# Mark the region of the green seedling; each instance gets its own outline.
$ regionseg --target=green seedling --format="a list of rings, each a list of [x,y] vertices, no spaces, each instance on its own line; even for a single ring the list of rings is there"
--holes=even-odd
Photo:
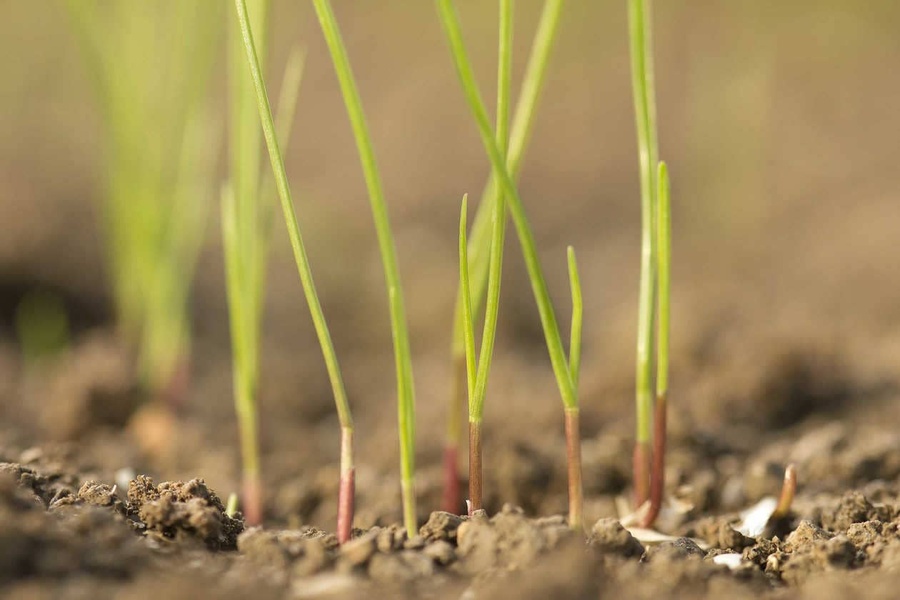
[[[118,0],[104,3],[87,0],[66,1],[100,100],[107,138],[107,181],[102,213],[119,333],[137,353],[142,381],[153,397],[177,403],[182,400],[190,351],[188,300],[190,285],[202,241],[213,191],[218,140],[206,89],[219,38],[216,3],[180,2],[165,5]]]
[[[337,533],[339,542],[343,543],[350,538],[354,507],[355,481],[355,469],[353,457],[353,421],[336,354],[316,290],[311,269],[294,208],[275,125],[255,45],[250,19],[245,0],[234,0],[244,49],[255,94],[257,110],[269,156],[273,175],[300,278],[331,384],[341,429],[341,467],[339,487]]]
[[[236,26],[230,47],[231,103],[231,181],[223,190],[222,203],[223,244],[225,251],[234,372],[234,390],[242,452],[243,490],[246,521],[253,526],[262,521],[262,495],[257,428],[257,397],[260,363],[260,331],[263,310],[267,251],[275,192],[273,179],[269,169],[262,170],[262,145],[255,90],[246,66],[240,33]],[[290,136],[304,63],[303,53],[296,50],[290,54],[286,65],[279,98],[276,128],[281,147],[286,148]],[[265,48],[269,2],[256,0],[249,4],[258,43]],[[261,51],[260,60],[265,60]]]
[[[544,85],[550,54],[555,42],[563,4],[562,0],[549,0],[545,3],[533,41],[523,80],[520,94],[513,117],[506,161],[510,173],[515,178],[519,172],[526,147],[532,132],[538,101]],[[448,512],[457,512],[461,505],[458,459],[462,435],[461,417],[467,403],[467,383],[463,312],[463,291],[460,287],[457,293],[454,315],[451,351],[453,370],[453,384],[451,388],[443,463],[443,490],[442,509]],[[500,190],[497,179],[492,172],[484,189],[475,216],[469,241],[468,256],[472,284],[471,295],[474,313],[478,312],[487,291],[492,243],[494,206]]]
[[[344,44],[330,2],[326,0],[312,0],[330,52],[352,128],[362,166],[374,219],[387,286],[395,359],[398,394],[398,412],[401,464],[401,489],[404,524],[409,536],[413,537],[417,532],[415,486],[415,458],[414,454],[415,428],[415,401],[411,357],[402,289],[394,242],[380,176],[361,101]]]
[[[260,225],[267,199],[260,196],[261,139],[253,85],[246,68],[242,41],[238,28],[234,25],[229,47],[230,89],[230,180],[222,192],[221,215],[233,359],[233,384],[242,460],[242,494],[245,520],[250,526],[262,523],[263,508],[258,436],[257,398],[260,363],[259,355],[265,268],[264,247],[266,236]],[[249,9],[261,52],[261,61],[264,61],[269,3],[265,0],[251,0]]]
[[[636,392],[636,439],[633,457],[634,492],[635,505],[639,507],[648,501],[651,460],[652,417],[654,400],[653,386],[654,321],[656,305],[656,254],[655,227],[657,144],[655,99],[650,28],[649,0],[628,0],[632,83],[638,139],[641,197],[642,231],[637,353]]]
[[[471,289],[469,274],[468,243],[466,238],[467,218],[467,200],[464,199],[460,227],[460,289],[464,292],[463,311],[465,330],[465,347],[468,400],[469,444],[469,498],[467,503],[469,514],[483,507],[482,449],[481,444],[484,403],[498,320],[502,261],[506,224],[506,208],[503,194],[499,193],[494,196],[491,235],[491,245],[487,295],[480,353],[476,363],[475,348],[475,326],[472,312]],[[512,36],[512,4],[510,0],[500,0],[497,114],[496,138],[501,153],[505,155],[507,148]]]
[[[500,188],[506,199],[517,233],[538,308],[552,366],[564,405],[568,433],[575,438],[567,440],[567,448],[578,449],[569,458],[580,462],[580,435],[578,425],[579,408],[577,394],[570,369],[569,360],[564,351],[559,329],[538,257],[533,234],[515,184],[504,160],[503,153],[494,138],[485,106],[480,95],[463,41],[461,28],[454,6],[450,0],[437,0],[437,6],[458,75],[468,104],[471,110]],[[570,466],[570,473],[577,470],[578,477],[569,481],[570,503],[569,520],[572,527],[581,528],[582,522],[580,473],[581,465]]]
[[[648,511],[644,517],[643,526],[649,528],[658,516],[663,501],[667,431],[667,415],[669,359],[670,311],[670,277],[671,231],[670,188],[667,166],[665,162],[659,162],[657,180],[658,184],[656,214],[656,259],[658,291],[656,350],[656,362],[657,368],[653,431],[653,447],[649,487],[649,497],[650,503]]]
[[[638,141],[641,194],[642,234],[636,381],[636,439],[633,461],[635,505],[639,508],[649,501],[641,526],[649,528],[658,516],[663,501],[667,422],[669,362],[671,219],[669,178],[666,164],[658,161],[658,151],[650,0],[629,0],[629,29],[632,81]],[[655,387],[653,373],[654,363],[656,367]]]

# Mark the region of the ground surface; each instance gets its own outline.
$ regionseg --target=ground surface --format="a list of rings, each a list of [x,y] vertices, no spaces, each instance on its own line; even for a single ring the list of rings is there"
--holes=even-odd
[[[115,341],[96,207],[104,179],[99,117],[71,35],[52,3],[15,3],[1,25],[0,50],[23,57],[0,82],[0,593],[6,597],[229,597],[351,596],[387,586],[394,596],[474,597],[873,597],[893,598],[898,583],[900,506],[900,293],[895,256],[900,209],[896,171],[898,12],[894,2],[871,2],[864,11],[844,2],[754,2],[754,10],[657,2],[660,140],[674,180],[673,339],[670,490],[693,508],[666,526],[666,533],[696,539],[644,550],[609,521],[629,492],[639,223],[637,178],[623,10],[572,2],[520,184],[564,329],[568,322],[565,245],[578,250],[586,301],[582,397],[587,536],[568,534],[556,516],[566,509],[562,411],[515,237],[509,234],[500,328],[484,428],[486,517],[467,523],[431,512],[439,508],[440,455],[450,383],[449,330],[456,280],[456,221],[462,192],[478,195],[488,168],[452,72],[432,7],[399,0],[356,11],[338,7],[382,166],[407,296],[417,392],[419,537],[408,541],[391,526],[400,521],[394,383],[384,288],[361,175],[326,51],[309,10],[277,6],[275,64],[298,37],[309,43],[309,59],[289,166],[323,303],[347,380],[357,426],[357,543],[341,552],[333,545],[339,433],[328,386],[283,231],[276,230],[269,283],[260,402],[267,518],[264,530],[241,533],[241,523],[223,518],[221,501],[239,486],[221,251],[211,222],[193,299],[196,331],[190,388],[177,420],[149,407],[138,391],[129,356]],[[24,366],[14,331],[14,311],[27,291],[48,289],[64,300],[73,328],[73,348],[53,362]],[[778,491],[786,463],[797,464],[800,486],[793,513],[758,540],[734,533],[739,511]],[[475,2],[459,2],[483,86],[490,91],[496,23]],[[539,3],[521,3],[517,56],[523,61]],[[728,549],[744,554],[744,565],[733,572],[709,556]]]

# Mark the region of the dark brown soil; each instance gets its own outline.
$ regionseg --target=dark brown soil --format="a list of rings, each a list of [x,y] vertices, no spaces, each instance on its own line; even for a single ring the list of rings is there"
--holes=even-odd
[[[272,503],[273,522],[264,528],[245,529],[240,512],[229,518],[220,497],[201,479],[157,484],[142,474],[120,483],[99,478],[62,447],[20,449],[12,442],[0,448],[0,506],[0,588],[7,597],[81,597],[85,594],[134,598],[171,593],[239,597],[250,589],[257,598],[349,598],[376,593],[392,597],[473,598],[622,597],[841,597],[849,593],[890,598],[892,574],[900,567],[900,495],[895,437],[868,436],[851,442],[849,428],[833,422],[803,426],[760,447],[739,447],[740,436],[675,436],[669,486],[694,507],[663,521],[676,538],[662,543],[642,544],[610,514],[594,522],[583,535],[570,530],[563,516],[535,516],[535,512],[563,502],[557,481],[564,468],[548,447],[513,446],[499,459],[519,466],[507,468],[511,496],[531,506],[529,513],[509,503],[468,517],[433,511],[413,539],[398,525],[376,525],[354,530],[354,539],[340,548],[333,533],[309,526],[279,526],[279,511],[295,511],[287,522],[306,520],[329,501],[332,467],[309,477],[305,494],[295,492],[295,504]],[[777,493],[783,460],[796,461],[802,482],[791,515],[772,524],[761,537],[749,538],[736,531],[740,518],[736,512],[764,493]],[[595,509],[612,507],[628,476],[617,443],[607,435],[586,440],[586,491]],[[374,491],[362,491],[360,520],[389,523],[392,513],[378,514],[371,509]],[[737,553],[731,566],[716,563],[715,556]],[[848,480],[860,486],[848,492]]]

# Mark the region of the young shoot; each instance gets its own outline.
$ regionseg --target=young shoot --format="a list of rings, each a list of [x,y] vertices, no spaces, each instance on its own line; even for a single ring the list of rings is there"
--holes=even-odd
[[[245,0],[234,0],[247,62],[256,97],[256,104],[284,218],[302,285],[331,384],[341,429],[341,466],[339,488],[337,533],[339,542],[343,543],[350,538],[354,507],[355,481],[355,470],[353,458],[353,425],[351,413],[337,358],[316,290],[311,269],[295,212],[271,108],[265,86]]]
[[[207,88],[218,42],[218,5],[185,1],[168,4],[115,1],[67,0],[66,5],[85,55],[101,104],[107,140],[107,179],[102,211],[106,247],[119,332],[126,344],[134,348],[143,385],[153,398],[177,407],[185,395],[191,343],[188,299],[195,265],[202,244],[214,183],[218,141]]]
[[[793,502],[797,486],[797,471],[795,465],[792,463],[786,467],[784,477],[782,489],[776,506],[769,519],[771,521],[784,518],[789,515]]]
[[[533,127],[537,104],[544,85],[550,54],[556,38],[563,1],[559,0],[547,0],[545,4],[536,30],[512,121],[506,164],[513,177],[517,176]],[[457,512],[461,505],[458,459],[462,435],[461,418],[467,402],[467,382],[463,316],[463,290],[459,288],[454,311],[451,351],[453,376],[448,412],[447,430],[444,453],[443,476],[444,485],[442,509],[448,512]],[[472,308],[477,314],[484,299],[488,285],[492,241],[495,198],[500,192],[497,176],[492,172],[485,186],[475,216],[468,244],[469,267],[472,284]]]
[[[565,425],[567,446],[568,488],[570,524],[574,527],[580,527],[583,520],[583,496],[579,409],[577,405],[573,408],[565,407]],[[570,330],[569,357],[569,369],[571,381],[577,395],[580,376],[582,328],[583,322],[583,303],[581,285],[574,248],[570,246],[567,248],[568,270],[572,302],[572,314]]]
[[[578,400],[570,369],[569,361],[564,350],[558,325],[538,256],[533,234],[515,184],[505,163],[502,151],[495,140],[485,106],[481,98],[464,44],[459,20],[451,0],[437,0],[437,6],[461,85],[477,126],[500,188],[506,199],[517,233],[538,308],[551,362],[567,415],[571,414],[578,415]],[[570,512],[570,525],[581,528],[581,515]],[[567,447],[580,447],[580,439],[567,440]],[[574,427],[569,430],[572,436],[579,436],[578,428]]]
[[[460,288],[463,293],[463,308],[467,373],[469,437],[469,496],[467,504],[469,514],[483,507],[483,481],[481,437],[484,403],[496,332],[499,309],[500,283],[502,272],[502,259],[506,221],[506,211],[503,193],[497,193],[493,203],[491,246],[487,297],[480,352],[476,364],[474,337],[475,329],[472,308],[466,233],[467,223],[465,198],[460,223]],[[500,24],[498,62],[498,85],[496,137],[501,153],[505,154],[507,147],[512,35],[512,0],[500,0]]]
[[[236,25],[231,28],[229,44],[230,106],[230,180],[222,191],[221,216],[233,359],[233,385],[242,461],[242,501],[246,523],[252,526],[261,524],[263,516],[263,495],[259,456],[257,402],[260,362],[260,330],[263,308],[266,233],[261,228],[262,217],[268,210],[268,199],[261,196],[260,191],[262,146],[253,83],[245,66],[244,50],[239,30]],[[260,48],[260,60],[264,63],[269,5],[268,0],[251,0],[248,9]]]
[[[650,18],[650,0],[629,0],[629,30],[632,83],[638,140],[641,196],[642,234],[636,374],[636,438],[633,459],[634,496],[636,508],[642,506],[649,498],[651,459],[652,417],[654,401],[653,378],[654,322],[656,306],[656,251],[655,226],[657,146],[655,96],[653,77]]]
[[[362,105],[349,60],[330,2],[326,0],[312,0],[333,62],[356,143],[370,200],[387,287],[397,377],[398,399],[398,416],[401,464],[401,490],[404,524],[410,538],[417,533],[415,486],[415,400],[411,356],[402,289],[394,242],[380,175]]]
[[[670,277],[671,231],[670,188],[667,166],[665,162],[659,162],[657,179],[656,238],[658,293],[656,348],[657,352],[656,401],[654,408],[652,465],[650,473],[650,504],[643,522],[643,527],[650,528],[657,517],[662,506],[665,478],[665,462],[667,431],[667,414],[669,359],[670,311]]]

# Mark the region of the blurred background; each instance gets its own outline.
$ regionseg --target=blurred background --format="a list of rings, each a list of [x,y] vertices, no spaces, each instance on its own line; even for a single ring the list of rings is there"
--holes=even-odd
[[[900,124],[900,5],[890,1],[713,2],[657,1],[654,19],[660,154],[669,164],[673,182],[672,401],[674,431],[770,431],[815,415],[869,425],[896,413],[900,349],[900,286],[897,257],[900,179],[894,165]],[[128,389],[128,354],[115,351],[115,313],[101,207],[112,158],[104,133],[104,114],[69,15],[60,2],[3,2],[0,49],[6,58],[0,87],[0,401],[4,445],[20,449],[40,445],[103,474],[129,465],[164,478],[203,476],[225,496],[238,478],[227,309],[217,193],[211,202],[190,301],[192,360],[179,433],[162,441],[166,456],[150,453],[130,410],[104,420],[69,409],[101,379],[107,387]],[[639,258],[639,184],[629,69],[626,2],[568,2],[520,182],[562,327],[570,316],[564,249],[571,243],[578,253],[586,303],[582,395],[585,443],[607,447],[631,436]],[[450,389],[449,345],[457,276],[457,218],[463,192],[478,198],[490,168],[459,88],[433,3],[396,0],[336,0],[334,4],[359,85],[382,173],[407,301],[418,404],[418,454],[423,511],[436,507],[436,475]],[[398,461],[392,351],[383,276],[363,178],[332,65],[310,3],[273,1],[269,91],[274,98],[290,48],[299,42],[308,52],[287,164],[299,217],[357,421],[359,489],[386,488],[384,507],[360,502],[360,510],[392,514]],[[327,520],[308,506],[320,468],[337,472],[338,432],[330,390],[280,216],[276,212],[266,299],[260,401],[265,475],[280,516]],[[494,371],[486,405],[486,448],[548,447],[548,456],[562,456],[562,411],[518,244],[510,228]],[[458,6],[486,102],[494,105],[497,17],[494,3],[460,0]],[[37,301],[39,319],[58,319],[67,350],[30,369],[19,323]],[[516,2],[515,95],[542,2]],[[208,89],[226,140],[225,38],[221,36]],[[485,457],[486,490],[517,481]],[[227,178],[224,147],[217,151],[217,181]],[[224,32],[233,7],[214,12]],[[160,123],[147,122],[147,141],[159,133]],[[542,509],[564,510],[562,496]],[[82,424],[59,426],[65,414]]]

